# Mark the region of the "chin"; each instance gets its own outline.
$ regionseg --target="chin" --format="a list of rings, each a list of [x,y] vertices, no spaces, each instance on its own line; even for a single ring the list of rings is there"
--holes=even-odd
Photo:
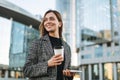
[[[54,32],[54,30],[47,29],[49,30],[46,31],[50,32]]]
[[[52,33],[56,31],[51,30],[49,31],[47,31]]]

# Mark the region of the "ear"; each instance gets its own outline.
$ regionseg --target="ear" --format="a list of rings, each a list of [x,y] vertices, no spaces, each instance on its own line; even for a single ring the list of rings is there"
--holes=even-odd
[[[59,22],[59,25],[57,26],[61,27],[62,26],[62,22]]]

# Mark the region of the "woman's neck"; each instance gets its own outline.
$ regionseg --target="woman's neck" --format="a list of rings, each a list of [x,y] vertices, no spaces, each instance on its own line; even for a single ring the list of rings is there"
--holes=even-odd
[[[49,33],[49,36],[59,38],[59,34],[55,33],[57,34],[53,33]]]

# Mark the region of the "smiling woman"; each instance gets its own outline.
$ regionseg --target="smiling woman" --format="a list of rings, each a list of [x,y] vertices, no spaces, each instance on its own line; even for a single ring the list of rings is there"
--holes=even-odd
[[[11,26],[11,21],[7,19],[0,17],[0,64],[7,64],[8,66],[9,62],[9,52],[10,40]],[[7,23],[7,24],[6,25],[6,23]]]
[[[39,28],[40,28],[41,36],[39,39],[33,41],[29,50],[25,64],[23,68],[23,70],[24,76],[30,78],[30,80],[72,80],[74,75],[74,72],[70,72],[71,62],[71,51],[70,47],[67,43],[67,42],[63,40],[62,36],[62,32],[63,24],[61,15],[58,11],[54,10],[48,10],[44,15],[43,20],[40,25]],[[57,53],[57,55],[55,55],[54,48],[57,46],[63,46],[64,50],[65,51],[61,51],[61,53]],[[64,54],[62,57],[62,52],[64,52]]]

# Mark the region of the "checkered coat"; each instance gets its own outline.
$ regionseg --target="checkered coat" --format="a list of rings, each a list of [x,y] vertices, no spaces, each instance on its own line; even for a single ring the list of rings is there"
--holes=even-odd
[[[37,40],[33,41],[31,46],[29,50],[28,56],[27,57],[26,62],[23,69],[24,76],[29,78],[29,80],[56,80],[57,72],[57,67],[48,67],[47,62],[54,54],[51,43],[50,42],[49,37],[50,36],[46,35]],[[71,53],[69,45],[64,41],[62,41],[63,43],[64,48],[65,60],[64,69],[68,69],[70,67],[71,57]],[[72,80],[71,78],[69,79],[65,77],[63,78],[66,80]]]

